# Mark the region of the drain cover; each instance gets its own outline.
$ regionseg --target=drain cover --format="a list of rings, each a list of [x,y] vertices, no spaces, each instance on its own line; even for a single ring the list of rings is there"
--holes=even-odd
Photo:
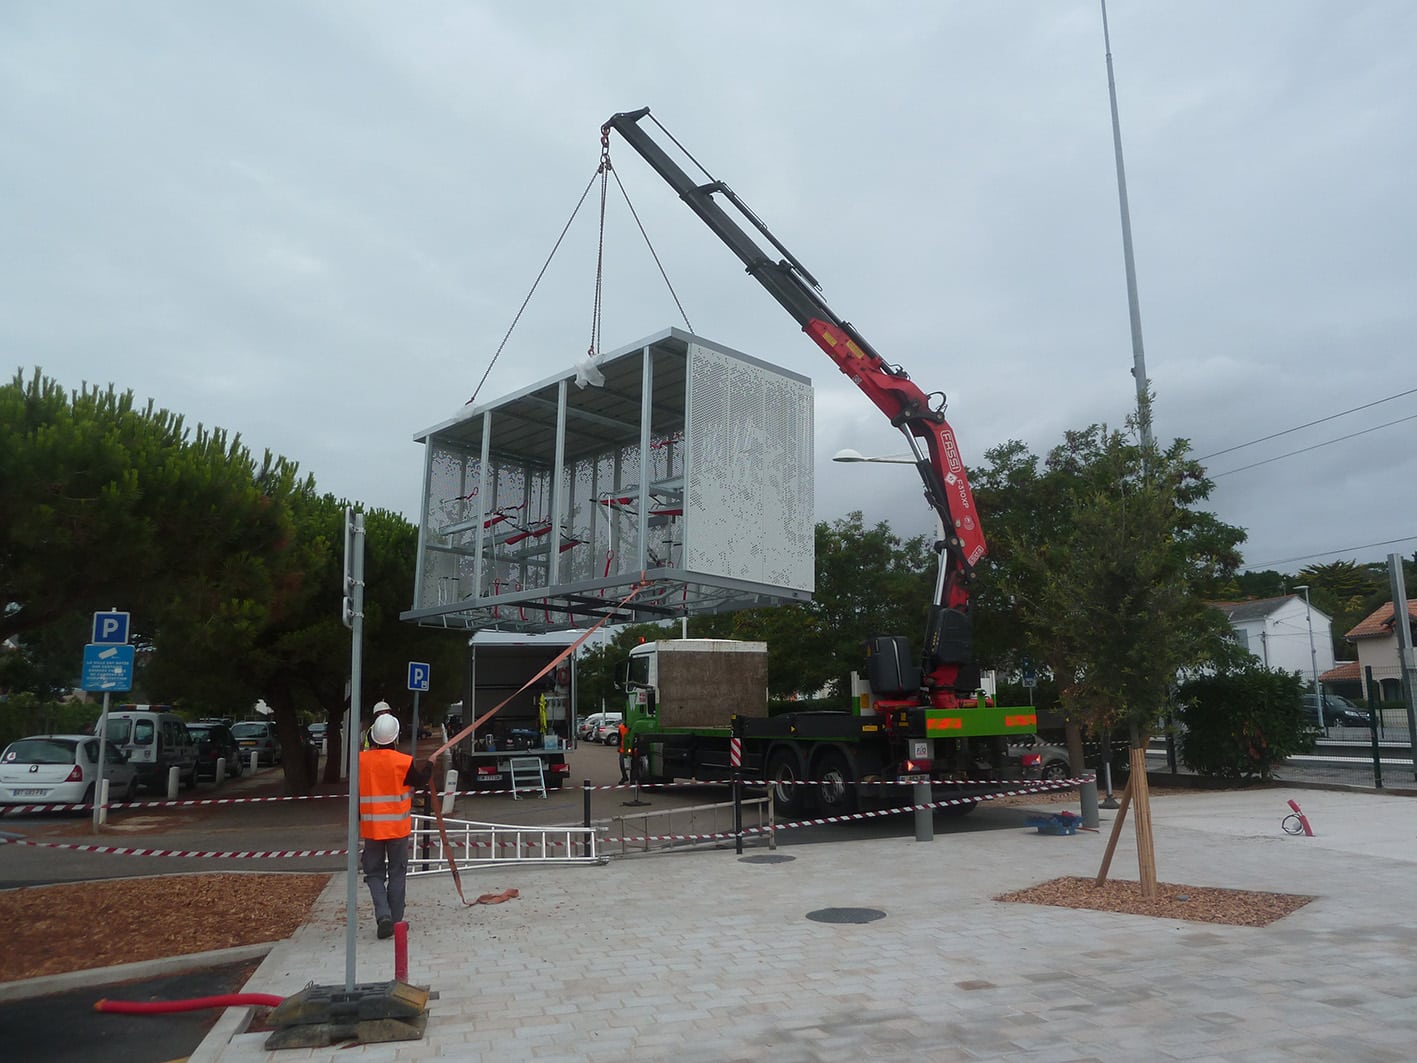
[[[885,917],[886,913],[878,909],[866,908],[826,908],[807,913],[807,918],[819,922],[839,924],[859,924],[868,923]]]
[[[795,860],[794,856],[783,854],[764,854],[743,857],[740,862],[760,864],[773,864],[787,862]]]

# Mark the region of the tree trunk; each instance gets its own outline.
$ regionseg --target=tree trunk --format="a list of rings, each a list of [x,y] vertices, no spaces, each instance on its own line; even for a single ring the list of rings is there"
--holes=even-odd
[[[342,731],[345,715],[343,711],[330,713],[327,729],[327,746],[328,754],[324,769],[323,780],[327,783],[336,783],[340,782],[343,765],[343,750]]]
[[[1066,746],[1070,765],[1070,771],[1073,778],[1081,778],[1086,770],[1083,746],[1082,729],[1079,723],[1067,720],[1064,725]]]

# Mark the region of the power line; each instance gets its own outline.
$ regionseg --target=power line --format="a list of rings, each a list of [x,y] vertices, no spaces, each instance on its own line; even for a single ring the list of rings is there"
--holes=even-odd
[[[1211,474],[1212,479],[1250,469],[1289,457],[1309,452],[1335,443],[1344,441],[1411,420],[1417,419],[1417,413],[1402,418],[1299,449],[1233,469]]]
[[[1356,552],[1362,550],[1417,541],[1417,535],[1333,550],[1256,563],[1251,566],[1247,566],[1247,570],[1253,571],[1271,566],[1316,558]]]
[[[1347,410],[1311,421],[1306,424],[1287,429],[1244,443],[1229,447],[1195,459],[1199,461],[1203,461],[1305,429],[1353,413],[1361,411],[1398,398],[1417,393],[1417,387]]]

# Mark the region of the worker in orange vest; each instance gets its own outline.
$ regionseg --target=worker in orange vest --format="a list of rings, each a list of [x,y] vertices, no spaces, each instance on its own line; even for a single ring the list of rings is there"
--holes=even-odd
[[[404,921],[406,872],[408,861],[413,789],[426,784],[431,776],[431,765],[417,766],[412,757],[394,748],[399,736],[399,723],[386,701],[375,705],[375,716],[368,733],[373,746],[359,754],[359,821],[362,843],[361,866],[373,903],[378,939],[392,937],[395,923]]]
[[[621,777],[620,782],[623,784],[629,782],[629,771],[632,753],[629,728],[622,720],[618,727],[619,746],[618,744]]]

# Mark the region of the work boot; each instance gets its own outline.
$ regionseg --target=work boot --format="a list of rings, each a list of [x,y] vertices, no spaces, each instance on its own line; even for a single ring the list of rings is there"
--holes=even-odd
[[[394,932],[394,923],[391,918],[379,919],[377,925],[377,937],[380,939],[386,939],[392,936]]]

